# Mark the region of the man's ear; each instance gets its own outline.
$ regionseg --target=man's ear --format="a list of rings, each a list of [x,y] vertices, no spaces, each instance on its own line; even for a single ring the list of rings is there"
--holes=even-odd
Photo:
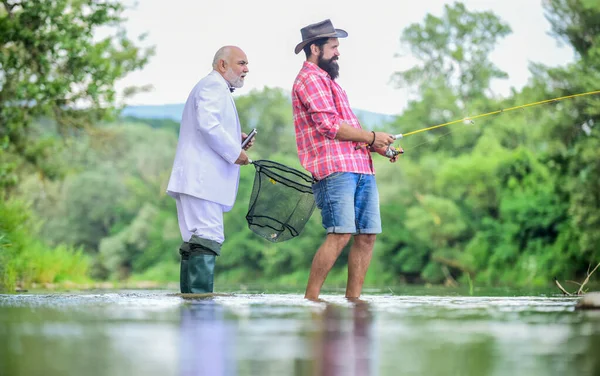
[[[227,64],[225,60],[224,59],[220,59],[218,63],[218,67],[220,71],[225,72],[226,70]]]
[[[312,44],[310,47],[311,51],[311,54],[317,56],[319,55],[320,49],[316,44]]]

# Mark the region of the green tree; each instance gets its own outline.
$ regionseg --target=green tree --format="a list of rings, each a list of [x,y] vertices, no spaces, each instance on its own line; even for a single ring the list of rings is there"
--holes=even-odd
[[[600,118],[600,98],[596,96],[566,103],[560,106],[563,110],[548,119],[546,131],[550,143],[556,146],[549,150],[547,157],[552,164],[563,195],[563,200],[568,203],[569,218],[560,236],[564,252],[570,255],[572,263],[579,265],[577,274],[584,274],[589,264],[597,262],[600,257],[600,235],[597,230],[600,225],[600,203],[598,199],[600,192],[600,139],[597,125]],[[571,45],[576,53],[577,60],[568,66],[556,68],[546,67],[540,64],[534,66],[534,83],[539,90],[550,95],[566,95],[596,90],[600,89],[600,5],[597,1],[583,0],[548,0],[543,2],[546,15],[552,26],[552,32],[558,39]]]
[[[262,91],[252,90],[249,94],[236,99],[236,104],[238,111],[240,122],[245,133],[249,133],[252,128],[257,128],[257,144],[252,150],[251,154],[258,155],[262,158],[267,158],[274,154],[297,155],[296,149],[292,110],[289,95],[286,95],[282,89],[265,87]]]
[[[68,144],[68,150],[54,157],[61,164],[70,165],[70,174],[61,180],[40,182],[39,176],[33,175],[23,179],[17,191],[21,197],[25,197],[32,202],[38,214],[46,220],[39,233],[52,244],[64,243],[81,246],[93,254],[99,249],[99,245],[103,238],[114,235],[130,225],[145,203],[151,203],[160,210],[172,210],[172,199],[166,196],[165,191],[177,141],[174,133],[167,129],[153,129],[147,125],[126,123],[121,125],[112,125],[103,127],[103,147],[95,145],[98,140],[93,136],[83,135]]]
[[[110,118],[119,106],[114,83],[129,73],[143,67],[152,53],[152,48],[140,48],[143,37],[136,41],[128,37],[122,26],[124,6],[117,1],[87,0],[3,0],[0,4],[0,196],[2,200],[0,211],[8,213],[28,212],[26,204],[19,201],[7,201],[9,194],[15,194],[19,179],[35,170],[42,176],[56,178],[73,169],[73,165],[66,163],[60,156],[72,146],[64,141],[84,130],[91,132],[99,139],[105,137],[97,130],[99,122]],[[55,282],[57,278],[67,279],[87,270],[87,260],[81,261],[79,252],[63,246],[49,247],[44,238],[33,238],[39,223],[37,215],[30,219],[16,215],[6,215],[0,228],[0,239],[4,239],[0,264],[0,279],[5,287],[14,286],[15,282]],[[98,187],[103,183],[91,174],[79,182]],[[109,217],[93,219],[105,224],[113,220]],[[125,91],[125,97],[134,93],[140,88],[130,88]],[[86,262],[86,267],[72,268],[68,265],[77,265]],[[61,192],[50,183],[51,193]],[[60,267],[71,271],[53,273]],[[79,220],[88,213],[80,212]]]
[[[564,41],[571,45],[574,49],[582,58],[593,60],[595,67],[600,66],[600,62],[594,54],[598,47],[600,42],[600,21],[599,14],[600,6],[596,0],[544,0],[543,5],[546,12],[546,17],[552,26],[552,34],[559,39]]]
[[[445,6],[441,18],[428,14],[422,22],[410,25],[402,33],[401,42],[418,61],[417,65],[407,70],[394,73],[392,77],[398,85],[414,89],[417,98],[409,103],[404,113],[398,117],[393,127],[404,133],[410,131],[459,119],[490,110],[492,92],[490,87],[492,80],[507,78],[506,73],[500,70],[490,59],[490,55],[499,40],[511,32],[510,27],[491,11],[479,12],[469,11],[461,2]],[[451,130],[447,128],[441,128],[412,136],[405,141],[409,149],[413,145],[428,143],[430,149],[454,155],[461,152],[463,148],[472,147],[480,135],[478,131],[479,124],[471,125],[469,131],[457,132],[458,125]]]
[[[434,282],[443,276],[440,265],[447,267],[455,278],[468,273],[480,283],[491,284],[498,283],[523,285],[548,283],[552,277],[577,278],[599,257],[600,237],[595,230],[600,224],[598,193],[600,185],[600,141],[596,124],[600,113],[600,101],[595,97],[564,101],[509,114],[502,114],[471,124],[458,124],[419,134],[402,141],[406,151],[398,172],[391,174],[388,166],[379,177],[382,201],[395,196],[403,212],[396,214],[395,227],[394,234],[382,234],[383,252],[392,262],[384,265],[387,270],[410,279],[418,275],[423,279]],[[570,94],[596,90],[600,87],[599,51],[600,4],[585,0],[551,0],[543,2],[555,36],[573,45],[578,60],[566,67],[547,67],[541,64],[532,64],[533,79],[530,85],[500,103],[489,96],[491,79],[505,77],[490,62],[488,56],[498,40],[511,30],[495,16],[487,12],[470,12],[460,3],[446,7],[443,17],[427,16],[422,24],[411,25],[403,34],[403,40],[420,60],[420,66],[395,74],[400,83],[417,87],[418,99],[411,102],[396,123],[404,132],[488,111]]]
[[[117,103],[114,83],[129,73],[143,67],[153,50],[140,48],[126,34],[121,26],[124,6],[114,1],[80,0],[30,0],[26,1],[3,0],[0,9],[0,186],[14,185],[16,181],[14,172],[24,161],[39,168],[48,156],[53,143],[35,138],[31,133],[31,125],[34,120],[44,117],[54,119],[59,135],[91,125],[110,116]],[[137,90],[131,87],[125,94],[132,94]]]
[[[507,74],[498,68],[489,60],[489,55],[497,44],[498,40],[511,32],[510,27],[491,12],[470,12],[461,2],[444,6],[444,14],[440,18],[428,14],[422,24],[412,24],[403,31],[401,41],[409,46],[411,52],[422,64],[402,72],[397,72],[394,76],[400,84],[419,87],[440,86],[441,82],[454,91],[463,105],[479,98],[489,90],[491,81],[496,78],[506,78]]]

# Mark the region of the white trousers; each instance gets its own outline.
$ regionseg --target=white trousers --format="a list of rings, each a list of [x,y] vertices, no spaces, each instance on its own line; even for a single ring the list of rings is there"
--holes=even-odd
[[[184,194],[179,194],[176,198],[176,203],[179,227],[183,241],[188,242],[191,238],[193,234],[201,238],[215,241],[219,243],[223,243],[224,239],[223,212],[227,209],[220,204]]]

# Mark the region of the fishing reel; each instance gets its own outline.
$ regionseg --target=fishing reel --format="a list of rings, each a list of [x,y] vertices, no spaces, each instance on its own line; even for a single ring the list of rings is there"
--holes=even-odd
[[[394,147],[392,144],[388,145],[385,152],[385,156],[389,158],[392,158],[404,153],[403,149],[402,148]],[[361,149],[363,147],[368,147],[367,143],[362,145],[359,145],[355,146],[355,150]],[[396,134],[398,135],[393,135],[393,136],[395,140],[403,138],[403,134]]]
[[[386,157],[391,158],[392,158],[404,153],[403,149],[395,147],[392,145],[388,145],[388,146],[385,152]]]
[[[391,144],[386,148],[385,154],[388,158],[392,158],[404,153],[403,149],[401,148],[396,147]],[[398,134],[393,136],[395,140],[403,138],[403,134]]]

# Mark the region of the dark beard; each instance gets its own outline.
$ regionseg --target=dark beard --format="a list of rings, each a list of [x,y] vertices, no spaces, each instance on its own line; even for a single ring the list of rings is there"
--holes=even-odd
[[[331,79],[334,80],[339,76],[339,66],[335,61],[338,59],[336,55],[330,59],[324,59],[323,56],[323,52],[321,52],[318,59],[318,63],[317,65],[322,69],[327,72]]]

